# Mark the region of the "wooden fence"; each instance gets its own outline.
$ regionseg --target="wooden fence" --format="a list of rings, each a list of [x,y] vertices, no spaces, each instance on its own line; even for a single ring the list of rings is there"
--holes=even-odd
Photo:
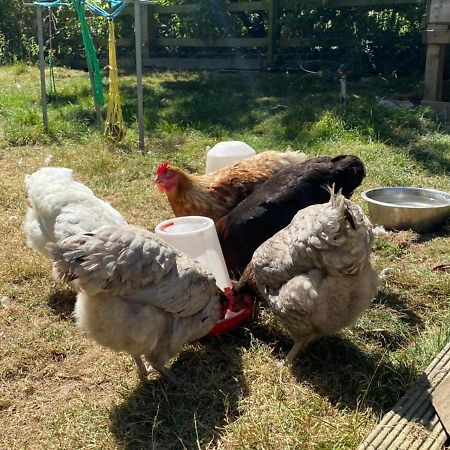
[[[266,35],[261,37],[191,38],[180,38],[160,37],[156,36],[158,16],[193,14],[200,10],[201,6],[197,4],[182,4],[166,6],[148,3],[143,0],[141,7],[141,19],[143,54],[143,65],[147,67],[159,67],[185,69],[261,69],[271,65],[277,52],[283,49],[307,47],[311,46],[311,40],[303,37],[293,37],[283,38],[279,32],[279,17],[280,11],[293,9],[300,3],[295,0],[268,0],[242,1],[228,4],[223,7],[224,12],[246,12],[265,11],[268,19]],[[215,49],[224,48],[254,48],[261,49],[265,57],[253,58],[243,58],[232,55],[220,58],[164,57],[151,56],[156,51],[172,47],[182,48],[182,47]],[[375,7],[405,4],[417,4],[417,0],[308,0],[303,3],[315,8]],[[119,45],[131,44],[130,39],[119,39]],[[129,8],[129,14],[134,12]],[[126,64],[132,61],[122,61]]]

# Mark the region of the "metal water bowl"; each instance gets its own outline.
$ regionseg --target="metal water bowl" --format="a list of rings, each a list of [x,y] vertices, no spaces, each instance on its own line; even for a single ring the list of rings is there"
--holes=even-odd
[[[363,198],[368,202],[369,214],[372,223],[380,225],[390,229],[411,229],[420,232],[429,232],[438,230],[443,224],[450,214],[450,194],[442,191],[430,189],[407,187],[385,187],[366,191],[361,194]]]

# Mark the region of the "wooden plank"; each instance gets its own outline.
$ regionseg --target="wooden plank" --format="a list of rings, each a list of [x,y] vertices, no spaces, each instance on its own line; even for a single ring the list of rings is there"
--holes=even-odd
[[[450,30],[432,30],[428,29],[423,32],[422,36],[425,43],[434,44],[449,44],[450,42]]]
[[[424,106],[429,106],[432,110],[439,114],[443,114],[447,116],[447,119],[450,119],[450,102],[435,101],[423,100],[420,104]]]
[[[264,66],[263,60],[257,59],[224,58],[223,58],[143,58],[143,65],[146,67],[153,67],[173,69],[186,70],[198,69],[209,70],[227,69],[228,70],[261,70]]]
[[[121,37],[116,39],[116,45],[117,47],[126,46],[130,46],[133,42],[133,40],[131,38],[127,37]]]
[[[450,376],[446,376],[448,377],[438,386],[433,394],[432,398],[432,402],[441,422],[446,430],[447,434],[450,434]]]
[[[311,6],[333,8],[359,6],[366,6],[370,7],[377,6],[385,6],[401,4],[417,4],[417,0],[307,0],[303,4]],[[183,4],[181,5],[152,5],[153,11],[158,14],[187,14],[195,12],[201,9],[200,5],[196,4]],[[267,10],[269,7],[269,0],[259,0],[261,1],[241,2],[233,3],[225,6],[224,11],[252,11]],[[298,4],[298,0],[280,0],[280,8],[289,9],[297,8]]]
[[[305,0],[304,4],[309,6],[329,8],[349,7],[358,6],[365,7],[386,6],[402,4],[417,4],[417,0]],[[287,9],[292,9],[297,8],[298,4],[299,4],[297,0],[282,0],[280,6],[281,7]]]
[[[284,48],[297,47],[307,47],[311,46],[312,42],[312,40],[308,38],[298,37],[294,37],[296,38],[292,38],[281,40],[280,46]]]
[[[267,47],[268,42],[267,38],[222,38],[212,39],[186,38],[156,38],[153,43],[158,46],[177,47]]]
[[[182,5],[152,5],[153,11],[158,14],[187,14],[195,12],[201,9],[200,5],[196,4],[184,4]],[[240,2],[227,5],[224,8],[225,11],[253,11],[264,10],[268,9],[268,0],[262,0],[260,1],[244,2]]]
[[[446,23],[444,24],[450,23],[450,0],[432,0],[429,9],[429,21],[432,23]]]
[[[427,47],[426,62],[424,86],[424,100],[437,101],[441,100],[442,94],[442,83],[444,66],[445,52],[446,46],[438,44],[428,44]]]
[[[226,12],[227,11],[252,11],[267,10],[269,7],[270,0],[266,0],[262,1],[242,2],[233,3],[230,4],[225,7]]]
[[[397,449],[401,450],[424,449],[431,449],[436,450],[440,449],[447,439],[446,433],[437,417],[431,402],[431,396],[438,385],[450,372],[450,343],[439,353],[416,382],[384,418],[380,423],[359,446],[357,450],[386,450]]]
[[[156,5],[156,4],[152,6],[155,13],[160,14],[182,14],[191,13],[199,10],[201,5],[195,4],[170,5],[164,6],[166,5]]]

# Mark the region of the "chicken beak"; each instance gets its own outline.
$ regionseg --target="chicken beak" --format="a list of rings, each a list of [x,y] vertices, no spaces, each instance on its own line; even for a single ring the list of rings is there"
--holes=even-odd
[[[157,189],[161,192],[163,192],[165,191],[163,183],[163,180],[158,177],[160,176],[156,176],[154,179],[154,184]]]

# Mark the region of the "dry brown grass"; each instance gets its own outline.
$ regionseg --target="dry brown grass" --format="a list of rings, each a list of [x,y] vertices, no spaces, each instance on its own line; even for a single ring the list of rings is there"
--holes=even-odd
[[[0,135],[0,237],[2,244],[0,263],[0,296],[9,298],[0,307],[0,449],[7,449],[182,449],[354,449],[380,418],[396,401],[433,357],[448,336],[450,284],[450,273],[430,271],[437,264],[447,262],[450,252],[449,227],[434,235],[420,235],[410,232],[391,232],[377,240],[373,259],[377,268],[391,267],[394,273],[383,285],[370,310],[351,328],[334,337],[324,338],[313,344],[293,368],[278,366],[281,353],[289,348],[289,339],[267,310],[261,309],[254,321],[230,333],[186,346],[173,363],[174,373],[185,382],[183,389],[174,389],[156,376],[145,386],[139,382],[130,358],[101,348],[86,339],[70,318],[75,298],[71,290],[54,284],[50,274],[50,264],[26,247],[22,223],[27,205],[23,185],[23,176],[41,167],[46,156],[53,154],[52,164],[74,168],[78,179],[93,188],[97,195],[109,201],[133,223],[149,228],[170,215],[166,201],[152,187],[152,171],[157,161],[168,155],[163,135],[149,137],[150,156],[126,149],[113,150],[93,133],[78,142],[74,139],[46,145],[12,146]],[[436,175],[418,167],[408,168],[407,154],[381,144],[344,141],[335,145],[326,142],[315,147],[315,153],[338,153],[344,148],[368,160],[369,175],[364,187],[376,185],[390,168],[379,168],[385,158],[395,161],[400,158],[401,166],[392,166],[396,178],[415,176],[426,185],[436,185],[449,190],[450,184],[445,175]],[[186,151],[174,156],[186,167],[200,168],[204,163],[204,143],[210,143],[209,137],[187,133],[178,141]]]

